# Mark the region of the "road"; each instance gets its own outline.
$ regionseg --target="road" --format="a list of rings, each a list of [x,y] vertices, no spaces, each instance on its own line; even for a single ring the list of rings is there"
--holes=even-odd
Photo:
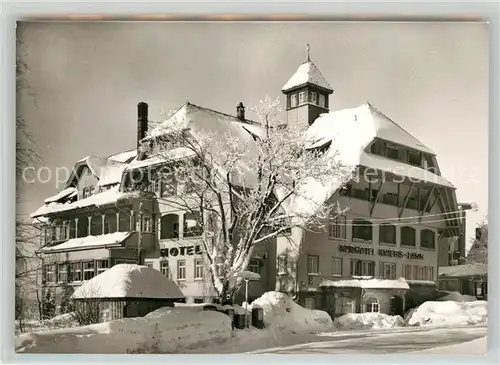
[[[250,352],[254,354],[340,354],[392,354],[397,353],[410,352],[462,343],[486,336],[487,332],[487,326],[479,327],[445,328],[435,328],[427,330],[411,331],[402,332],[396,331],[393,333],[385,331],[380,333],[374,332],[367,334],[361,334],[347,338],[340,336],[332,337],[332,340],[323,339],[322,341],[284,347],[274,348]]]

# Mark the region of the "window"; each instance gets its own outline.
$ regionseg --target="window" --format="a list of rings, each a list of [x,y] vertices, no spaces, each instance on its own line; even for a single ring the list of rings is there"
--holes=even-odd
[[[387,193],[383,195],[382,202],[385,204],[398,206],[398,194],[396,193]]]
[[[58,265],[58,282],[62,283],[66,283],[68,280],[68,265],[65,263]]]
[[[413,280],[413,278],[412,265],[407,265],[405,264],[401,267],[403,267],[403,272],[402,272],[404,279],[409,280]]]
[[[412,280],[421,280],[420,277],[420,271],[418,266],[412,266]]]
[[[292,94],[290,98],[290,107],[292,107],[292,108],[297,106],[297,94]]]
[[[149,233],[153,233],[152,217],[143,217],[143,228],[142,226],[143,232]]]
[[[78,263],[71,263],[70,266],[70,281],[75,282],[83,281],[82,280],[82,265],[79,261]]]
[[[435,247],[435,232],[431,230],[427,229],[425,229],[421,231],[421,242],[420,244],[422,248],[434,249]]]
[[[334,257],[332,261],[332,276],[342,276],[342,260],[343,259]]]
[[[285,255],[280,255],[278,258],[278,274],[286,274],[287,272],[287,256]]]
[[[163,239],[168,239],[179,238],[179,216],[176,214],[168,214],[161,217],[160,238]]]
[[[401,244],[402,246],[406,246],[415,247],[416,243],[415,234],[415,230],[414,228],[405,226],[401,228]]]
[[[319,94],[319,98],[318,101],[319,101],[318,105],[321,107],[326,107],[326,102],[325,95],[321,94]]]
[[[169,262],[167,261],[161,261],[160,266],[160,270],[162,274],[168,278],[170,278],[169,266]]]
[[[372,239],[372,226],[371,222],[364,220],[359,220],[357,219],[353,221],[352,234],[353,239],[360,239],[366,241],[371,241]]]
[[[372,144],[370,147],[370,151],[372,154],[379,155],[384,155],[385,145],[383,141],[376,139]]]
[[[197,237],[202,235],[203,231],[203,230],[200,224],[201,220],[200,212],[196,212],[192,213],[189,212],[184,214],[184,231],[183,236],[186,237]]]
[[[342,196],[351,196],[351,192],[352,188],[350,184],[348,184],[341,187],[339,194]]]
[[[306,102],[306,93],[307,92],[303,91],[299,93],[299,105],[305,104]]]
[[[83,190],[82,195],[82,199],[88,198],[91,194],[90,187],[84,187]]]
[[[411,150],[408,150],[407,153],[407,160],[409,164],[420,167],[422,164],[422,156],[420,152]]]
[[[350,260],[350,275],[353,276],[374,276],[374,271],[375,263],[371,261],[359,260]]]
[[[195,269],[194,278],[197,279],[203,279],[203,274],[204,264],[203,260],[199,259],[196,259],[195,262]]]
[[[380,311],[380,307],[379,302],[377,299],[373,298],[369,298],[366,303],[366,312],[377,313],[381,312]]]
[[[379,242],[381,243],[396,244],[396,227],[390,224],[381,224],[379,228]]]
[[[425,276],[424,280],[430,281],[434,281],[434,267],[430,266],[426,266],[428,267],[425,267],[426,273],[425,271]]]
[[[165,197],[174,196],[177,192],[177,183],[175,179],[175,177],[173,173],[168,173],[162,178],[161,183],[161,196]]]
[[[348,297],[341,297],[336,299],[335,304],[335,313],[340,315],[341,314],[355,313],[355,303],[353,299]]]
[[[315,275],[319,274],[319,256],[313,255],[308,255],[307,262],[307,271],[308,275]]]
[[[330,222],[329,229],[329,237],[332,238],[342,239],[346,239],[346,217],[344,216],[338,216]]]
[[[384,279],[393,280],[397,279],[396,278],[396,264],[394,263],[388,263],[380,262],[380,277]]]
[[[186,261],[184,260],[179,260],[177,263],[177,280],[185,280],[186,278]]]
[[[56,282],[56,267],[55,265],[47,264],[49,265],[44,265],[43,270],[43,275],[44,283],[52,283]]]
[[[309,101],[314,104],[317,104],[317,98],[318,94],[315,92],[310,92],[309,97]]]
[[[386,145],[386,157],[388,158],[397,160],[400,159],[400,151],[397,147]]]
[[[249,263],[248,270],[251,272],[255,273],[260,274],[260,263],[258,259],[251,259]]]
[[[310,310],[314,310],[315,308],[315,302],[314,298],[312,298],[308,297],[310,298],[305,298],[305,308]]]
[[[88,261],[83,263],[83,280],[88,280],[92,279],[95,275],[95,270],[94,261]]]
[[[97,275],[99,275],[101,273],[107,271],[109,267],[109,263],[107,259],[101,259],[103,260],[98,260],[96,261],[97,267]]]

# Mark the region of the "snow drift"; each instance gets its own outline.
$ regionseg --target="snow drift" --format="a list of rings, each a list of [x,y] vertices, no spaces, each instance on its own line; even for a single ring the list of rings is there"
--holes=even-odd
[[[163,307],[142,317],[124,319],[87,326],[55,330],[36,333],[28,333],[16,336],[15,352],[30,353],[97,353],[102,354],[151,353],[178,353],[187,348],[202,347],[214,342],[224,341],[230,338],[232,334],[230,318],[222,313],[210,311],[188,311],[181,309]]]
[[[333,323],[328,313],[318,310],[309,310],[295,303],[291,297],[281,292],[266,292],[259,298],[253,301],[249,306],[249,310],[256,305],[260,306],[263,310],[264,316],[264,322],[266,326],[271,329],[276,329],[293,331],[298,332],[317,332],[324,331],[332,327]]]
[[[72,298],[78,299],[93,298],[144,298],[167,299],[180,299],[184,297],[176,283],[169,279],[159,271],[149,267],[135,264],[118,264],[87,281],[73,292]]]
[[[405,321],[409,326],[442,326],[471,325],[478,324],[487,322],[487,301],[460,302],[452,301],[430,301],[424,303],[407,314]]]
[[[352,313],[350,314],[346,314],[340,317],[336,318],[333,324],[338,329],[350,330],[373,329],[383,329],[399,327],[405,327],[405,320],[400,316],[392,316],[380,313]]]

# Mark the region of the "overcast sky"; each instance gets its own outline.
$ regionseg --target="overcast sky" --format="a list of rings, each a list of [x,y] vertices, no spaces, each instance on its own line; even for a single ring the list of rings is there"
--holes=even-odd
[[[187,99],[196,104],[234,115],[237,102],[252,106],[267,95],[277,98],[283,85],[305,59],[305,45],[310,43],[312,59],[335,90],[330,99],[330,109],[351,108],[368,101],[436,152],[443,175],[456,186],[459,201],[478,202],[479,212],[469,214],[468,236],[473,235],[474,224],[488,213],[488,28],[483,23],[381,23],[348,22],[321,23],[25,23],[18,27],[27,54],[25,59],[30,71],[27,80],[36,98],[20,97],[18,105],[19,113],[27,120],[45,164],[54,172],[57,166],[71,167],[79,159],[90,154],[104,156],[136,147],[136,104],[143,100],[150,105],[150,120],[159,120],[161,111],[180,107]],[[44,198],[56,192],[56,182],[27,184],[22,193],[18,214],[30,214],[42,204]]]

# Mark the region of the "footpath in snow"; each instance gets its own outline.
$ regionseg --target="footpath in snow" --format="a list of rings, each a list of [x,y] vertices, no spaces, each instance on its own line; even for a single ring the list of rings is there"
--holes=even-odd
[[[410,352],[407,354],[428,355],[451,355],[455,356],[459,355],[478,356],[483,356],[487,354],[487,336],[481,338],[470,341],[463,343],[447,346],[443,346],[414,352]]]

